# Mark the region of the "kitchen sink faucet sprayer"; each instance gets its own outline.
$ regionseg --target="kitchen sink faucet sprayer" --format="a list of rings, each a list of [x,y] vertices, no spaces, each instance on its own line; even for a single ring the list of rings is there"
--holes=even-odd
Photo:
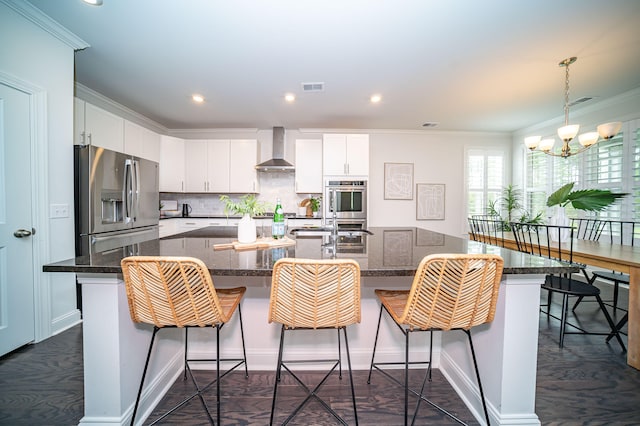
[[[333,210],[332,217],[333,220],[332,225],[332,237],[335,241],[337,238],[337,233],[338,229],[337,220],[337,201],[336,192],[335,190],[331,190],[331,194],[332,212]]]

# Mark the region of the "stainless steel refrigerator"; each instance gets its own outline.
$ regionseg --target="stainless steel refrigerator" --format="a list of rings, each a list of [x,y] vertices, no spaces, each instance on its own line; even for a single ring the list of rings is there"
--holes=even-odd
[[[102,148],[89,145],[75,145],[74,150],[75,178],[75,208],[76,256],[83,256],[121,248],[130,251],[126,254],[136,254],[136,246],[141,242],[157,238],[159,233],[159,178],[158,163]]]

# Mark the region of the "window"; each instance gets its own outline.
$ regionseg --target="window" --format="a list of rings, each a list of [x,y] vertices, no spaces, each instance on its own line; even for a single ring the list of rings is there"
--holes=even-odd
[[[566,183],[576,182],[575,189],[608,189],[615,192],[625,192],[631,194],[597,214],[602,218],[640,221],[640,120],[624,124],[622,132],[610,140],[601,142],[582,153],[566,158],[548,156],[538,151],[529,151],[525,157],[525,198],[526,208],[533,214],[543,210],[545,216],[549,216],[546,205],[547,196]],[[573,217],[594,215],[590,212],[574,211],[568,207],[568,216]]]
[[[478,149],[475,148],[467,150],[466,161],[467,209],[468,215],[482,214],[486,214],[490,205],[498,200],[505,185],[505,158],[503,150],[493,149]]]

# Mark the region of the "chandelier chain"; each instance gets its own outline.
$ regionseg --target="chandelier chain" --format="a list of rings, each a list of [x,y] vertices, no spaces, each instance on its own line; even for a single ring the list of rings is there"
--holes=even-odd
[[[570,88],[569,83],[570,85],[569,74],[569,64],[568,62],[565,66],[565,93],[564,100],[565,126],[568,125],[569,121],[569,94]]]

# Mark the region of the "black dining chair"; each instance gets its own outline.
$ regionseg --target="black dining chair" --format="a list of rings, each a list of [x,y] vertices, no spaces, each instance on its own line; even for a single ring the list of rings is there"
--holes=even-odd
[[[624,221],[593,219],[574,219],[573,222],[577,227],[579,234],[581,230],[588,235],[598,235],[597,240],[601,242],[609,241],[612,244],[617,244],[635,246],[636,233],[640,233],[640,224],[632,221]],[[614,286],[613,291],[613,299],[604,303],[608,304],[612,307],[615,314],[618,309],[626,310],[618,307],[619,289],[621,284],[629,285],[629,275],[614,271],[598,270],[594,270],[591,277],[589,279],[589,283],[593,285],[597,279],[612,282]],[[574,311],[582,299],[579,298],[573,306]],[[605,236],[601,239],[600,240],[600,236]]]
[[[504,247],[504,239],[505,223],[499,216],[491,215],[472,215],[468,219],[470,230],[473,240],[488,244]]]
[[[551,294],[556,293],[562,295],[562,304],[560,317],[551,314],[551,303],[546,307],[546,311],[540,309],[545,314],[560,321],[559,347],[563,348],[565,335],[572,334],[612,335],[616,337],[622,349],[626,351],[626,348],[615,325],[600,296],[600,289],[584,281],[572,278],[570,274],[563,275],[547,275],[541,287]],[[577,265],[583,270],[587,266],[573,262],[573,246],[575,229],[571,226],[549,225],[540,225],[516,222],[512,222],[511,227],[519,251]],[[595,298],[611,330],[604,332],[598,332],[588,331],[567,321],[569,297]],[[578,331],[566,331],[568,326]]]

